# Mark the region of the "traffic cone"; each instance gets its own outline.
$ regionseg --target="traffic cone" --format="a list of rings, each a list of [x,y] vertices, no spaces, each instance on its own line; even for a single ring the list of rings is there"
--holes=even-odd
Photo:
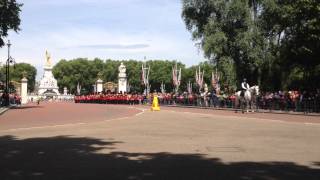
[[[157,95],[154,95],[154,96],[151,109],[153,111],[160,111],[160,107],[158,102],[158,98]]]

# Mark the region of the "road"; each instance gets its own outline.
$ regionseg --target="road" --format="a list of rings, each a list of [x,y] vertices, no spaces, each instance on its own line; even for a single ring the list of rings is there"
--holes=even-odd
[[[152,112],[145,106],[106,105],[62,103],[46,103],[39,106],[29,105],[22,109],[16,109],[10,110],[0,117],[0,179],[182,179],[186,180],[199,179],[320,179],[320,130],[319,117],[261,114],[242,114],[233,112],[162,107],[160,112]]]

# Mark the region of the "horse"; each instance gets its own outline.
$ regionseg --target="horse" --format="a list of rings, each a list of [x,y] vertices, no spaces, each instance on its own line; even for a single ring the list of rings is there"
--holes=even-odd
[[[198,101],[198,105],[203,107],[207,107],[209,106],[210,96],[212,94],[207,91],[203,92],[200,92],[200,95]]]
[[[260,93],[259,90],[259,86],[256,85],[249,88],[244,92],[244,96],[241,96],[241,91],[237,91],[235,94],[236,98],[236,103],[238,103],[240,104],[240,108],[242,111],[243,114],[244,112],[245,108],[247,112],[249,112],[248,105],[253,113],[256,108],[257,110],[256,100]]]

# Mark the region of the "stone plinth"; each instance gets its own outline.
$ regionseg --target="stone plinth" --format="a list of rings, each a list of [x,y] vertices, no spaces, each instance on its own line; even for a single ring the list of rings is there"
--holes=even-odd
[[[28,101],[27,87],[27,83],[28,81],[25,77],[21,79],[21,104],[26,104]]]
[[[96,82],[96,89],[97,93],[101,93],[103,90],[103,81],[100,79],[99,78]]]
[[[63,94],[63,95],[67,95],[68,93],[67,87],[64,87]]]

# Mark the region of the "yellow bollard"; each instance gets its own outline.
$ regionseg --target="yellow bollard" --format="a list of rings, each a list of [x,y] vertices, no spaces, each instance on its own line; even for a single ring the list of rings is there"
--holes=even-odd
[[[158,98],[157,95],[154,95],[152,104],[151,111],[160,111],[160,107],[158,102]]]

